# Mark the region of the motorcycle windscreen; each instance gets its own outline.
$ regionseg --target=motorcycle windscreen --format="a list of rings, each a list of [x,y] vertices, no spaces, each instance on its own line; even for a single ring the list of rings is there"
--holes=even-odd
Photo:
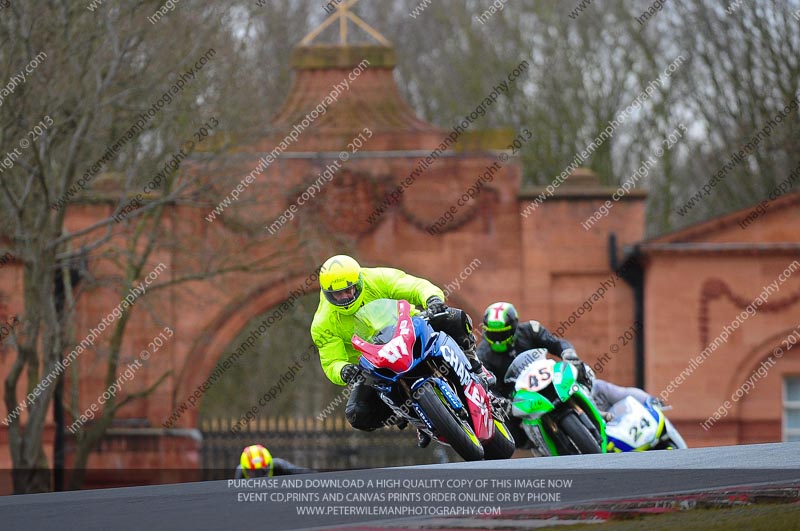
[[[639,410],[641,406],[633,397],[627,396],[624,399],[619,401],[612,405],[609,411],[613,416],[614,419],[620,419]]]
[[[659,435],[663,428],[663,421],[660,417],[663,413],[655,417],[653,413],[631,396],[627,396],[626,398],[614,404],[609,411],[613,416],[612,420],[606,424],[606,433],[608,438],[618,450],[627,451],[645,450],[653,443],[657,441]]]
[[[554,378],[556,361],[546,358],[529,364],[519,375],[515,383],[515,389],[536,392],[540,392],[552,383]]]
[[[378,299],[365,305],[357,311],[354,317],[354,335],[358,336],[362,341],[376,345],[385,344],[389,342],[394,336],[395,327],[399,319],[398,301],[389,299]]]
[[[412,321],[410,315],[410,304],[404,300],[379,299],[364,306],[355,314],[354,334],[351,340],[353,345],[373,367],[388,369],[396,374],[407,371],[413,362],[413,349],[416,338]]]
[[[547,351],[544,349],[529,349],[531,350],[524,351],[517,355],[508,368],[504,377],[504,382],[508,384],[514,384],[520,375],[531,363],[544,358]]]

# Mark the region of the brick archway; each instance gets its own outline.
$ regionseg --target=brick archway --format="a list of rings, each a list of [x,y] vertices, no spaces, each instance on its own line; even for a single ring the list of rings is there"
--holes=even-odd
[[[753,348],[743,360],[736,366],[731,378],[726,387],[726,392],[734,392],[749,375],[764,361],[774,354],[774,349],[781,346],[781,340],[784,339],[794,331],[795,327],[790,326],[771,335],[761,342],[757,347]],[[795,353],[793,348],[792,352],[786,353],[777,361],[784,359],[791,359]],[[800,352],[800,344],[794,348]]]
[[[781,342],[794,332],[796,327],[790,326],[771,335],[750,351],[746,357],[735,368],[727,385],[724,397],[733,403],[730,413],[731,420],[735,426],[735,436],[737,443],[762,442],[768,441],[754,441],[752,432],[757,428],[761,438],[772,440],[776,439],[775,434],[780,434],[782,430],[782,420],[780,416],[772,418],[761,418],[757,426],[753,426],[752,419],[744,418],[750,401],[782,402],[782,379],[785,374],[796,374],[800,372],[800,345],[797,345],[787,352]],[[742,396],[736,400],[731,399],[737,393]],[[780,346],[781,350],[779,357],[774,354]],[[773,408],[774,413],[782,408]]]
[[[226,355],[225,351],[253,317],[262,314],[286,301],[291,291],[302,285],[310,278],[306,275],[296,275],[286,279],[259,286],[243,297],[232,301],[217,315],[201,335],[196,338],[177,377],[172,398],[173,408],[184,400],[208,378],[222,357]],[[479,328],[482,317],[482,313],[457,292],[448,295],[448,304],[465,310],[472,317],[475,328]],[[189,427],[196,427],[203,396],[200,400],[181,420],[181,425]],[[314,280],[306,289],[304,295],[318,293],[319,287],[318,281]],[[388,264],[387,267],[403,267]]]
[[[207,379],[229,346],[254,316],[258,316],[286,301],[292,291],[305,284],[309,277],[305,274],[291,277],[257,287],[244,297],[231,301],[213,320],[203,333],[193,343],[177,378],[172,399],[174,406],[184,400]],[[184,426],[196,427],[202,398],[181,420]],[[317,292],[319,288],[318,282],[315,280],[306,287],[305,296]]]

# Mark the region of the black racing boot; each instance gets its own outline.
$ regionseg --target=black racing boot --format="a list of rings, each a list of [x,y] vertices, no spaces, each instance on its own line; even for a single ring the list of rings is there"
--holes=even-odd
[[[511,417],[512,405],[511,400],[490,393],[489,395],[493,412],[496,418],[498,417],[504,421]]]
[[[490,387],[496,383],[496,377],[484,367],[482,363],[475,357],[468,357],[468,361],[470,362],[470,370],[477,378],[481,386],[488,392]]]
[[[425,432],[421,430],[418,430],[417,435],[418,439],[417,446],[420,448],[425,448],[429,445],[431,441],[431,437]]]
[[[465,335],[462,341],[461,347],[470,364],[470,372],[476,375],[482,387],[487,391],[496,383],[496,378],[491,372],[486,369],[477,357],[477,343],[473,335],[470,333]]]

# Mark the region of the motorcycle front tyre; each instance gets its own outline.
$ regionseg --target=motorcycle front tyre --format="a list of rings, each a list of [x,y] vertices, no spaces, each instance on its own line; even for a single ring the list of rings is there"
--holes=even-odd
[[[560,426],[562,430],[569,438],[577,448],[581,454],[597,454],[602,453],[600,446],[589,431],[580,420],[575,412],[571,410],[560,422]]]
[[[436,434],[444,438],[451,447],[466,461],[477,461],[484,458],[484,449],[469,424],[457,417],[445,400],[440,394],[436,392],[431,384],[425,384],[420,390],[418,402],[422,409],[428,417],[435,429]]]

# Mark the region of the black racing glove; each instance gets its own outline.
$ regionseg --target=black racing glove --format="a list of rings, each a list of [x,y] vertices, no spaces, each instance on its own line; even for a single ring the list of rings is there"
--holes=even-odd
[[[565,350],[561,353],[561,357],[563,361],[568,362],[573,364],[577,364],[581,362],[581,361],[577,354],[575,350],[571,348]]]
[[[346,383],[351,384],[361,379],[361,369],[357,366],[353,364],[347,364],[341,369],[340,376]]]
[[[430,311],[431,315],[439,314],[443,313],[447,311],[447,307],[443,301],[439,297],[434,295],[428,298],[426,302],[426,308]]]
[[[503,397],[497,396],[490,393],[490,398],[493,409],[504,414],[508,417],[510,417],[512,413],[512,401]]]

